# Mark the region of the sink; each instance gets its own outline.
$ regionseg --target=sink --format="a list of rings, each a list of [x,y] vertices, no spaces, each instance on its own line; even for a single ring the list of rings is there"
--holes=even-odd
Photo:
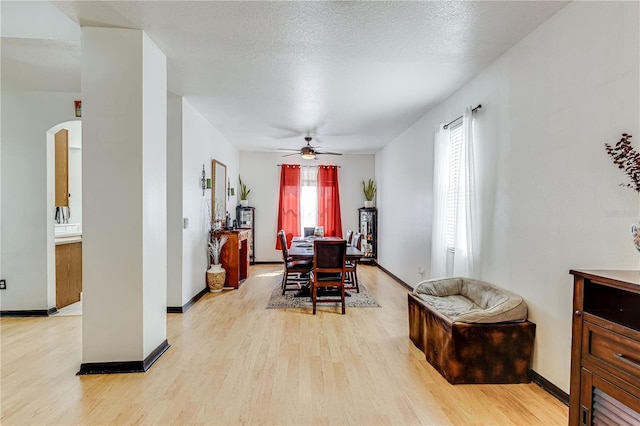
[[[67,224],[55,224],[55,236],[67,235],[74,234],[79,234],[81,233],[80,224],[78,223],[69,223]]]

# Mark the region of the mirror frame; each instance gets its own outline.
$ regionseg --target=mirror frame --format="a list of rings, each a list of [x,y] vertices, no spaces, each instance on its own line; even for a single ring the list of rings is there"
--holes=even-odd
[[[226,198],[227,200],[226,191],[227,169],[225,164],[214,159],[212,162],[212,204],[211,211],[212,221],[215,225],[216,219],[215,215],[216,203],[216,199],[221,200],[224,213],[222,219],[226,216]]]

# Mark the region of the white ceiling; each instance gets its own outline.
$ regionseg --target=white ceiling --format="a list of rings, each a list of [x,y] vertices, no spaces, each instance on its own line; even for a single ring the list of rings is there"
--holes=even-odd
[[[68,91],[80,91],[79,29],[77,25],[134,28],[143,29],[167,56],[169,71],[169,90],[183,96],[240,150],[273,150],[279,148],[298,148],[304,145],[303,135],[309,132],[318,137],[313,142],[328,150],[355,153],[376,152],[433,107],[448,97],[503,53],[564,6],[566,1],[453,1],[395,2],[297,1],[292,2],[216,1],[91,1],[14,2],[3,0],[0,4],[2,16],[2,88]]]

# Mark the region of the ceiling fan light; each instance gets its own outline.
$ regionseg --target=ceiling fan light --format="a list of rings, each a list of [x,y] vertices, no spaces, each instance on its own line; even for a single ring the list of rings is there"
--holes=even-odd
[[[315,158],[315,153],[311,152],[305,152],[301,154],[301,158],[305,159],[310,160]]]

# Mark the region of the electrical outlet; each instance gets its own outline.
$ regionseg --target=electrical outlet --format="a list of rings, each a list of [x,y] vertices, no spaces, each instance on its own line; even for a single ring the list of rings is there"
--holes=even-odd
[[[6,281],[7,280],[4,279],[0,280],[0,290],[6,290]]]
[[[423,275],[425,272],[423,267],[418,267],[418,274]]]

